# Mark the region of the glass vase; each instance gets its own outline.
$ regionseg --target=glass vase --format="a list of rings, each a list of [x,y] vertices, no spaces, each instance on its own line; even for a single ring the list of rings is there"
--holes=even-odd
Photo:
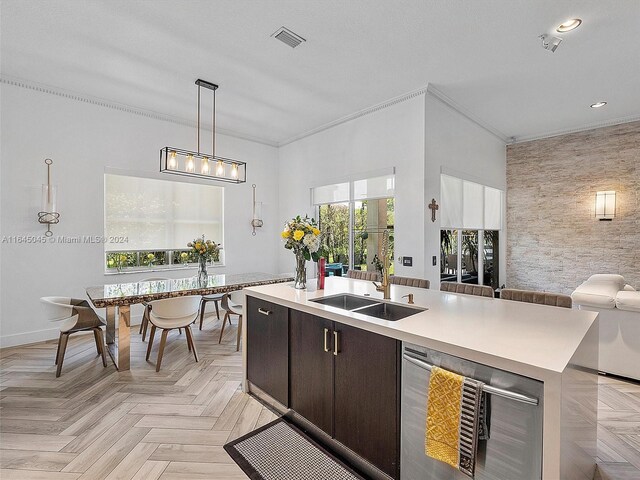
[[[208,280],[207,263],[205,258],[199,258],[198,269],[198,282],[200,287],[206,287],[208,284]]]
[[[296,258],[296,265],[295,282],[294,287],[297,289],[305,289],[307,277],[306,272],[306,260],[302,251],[295,252]]]

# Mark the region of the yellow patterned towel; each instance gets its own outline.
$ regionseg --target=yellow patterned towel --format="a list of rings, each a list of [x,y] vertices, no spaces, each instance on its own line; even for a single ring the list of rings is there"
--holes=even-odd
[[[459,432],[460,410],[464,377],[437,367],[433,367],[430,374],[429,386],[425,444],[425,452],[428,456],[444,462],[458,469],[459,457]]]
[[[434,366],[431,370],[429,385],[426,426],[425,443],[425,452],[427,456],[444,462],[473,478],[474,474],[480,412],[480,403],[483,387],[482,383]]]

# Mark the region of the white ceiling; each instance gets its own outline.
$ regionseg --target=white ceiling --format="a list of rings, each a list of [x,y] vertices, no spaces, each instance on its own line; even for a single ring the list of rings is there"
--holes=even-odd
[[[218,126],[222,129],[278,144],[358,111],[429,84],[504,137],[528,138],[553,132],[640,116],[640,1],[636,0],[437,0],[320,0],[180,0],[84,0],[1,0],[1,75],[23,79],[188,120],[195,119],[197,77],[218,83]],[[554,54],[541,48],[538,35],[552,32],[557,24],[572,16],[584,19],[580,29],[559,35],[565,40]],[[308,40],[294,50],[269,36],[283,24]],[[601,100],[609,102],[605,108],[591,109],[588,105]]]

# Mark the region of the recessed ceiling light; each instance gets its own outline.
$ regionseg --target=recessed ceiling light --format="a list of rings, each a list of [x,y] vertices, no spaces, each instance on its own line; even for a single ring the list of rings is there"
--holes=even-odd
[[[589,106],[592,108],[599,108],[604,106],[608,104],[606,103],[608,102],[602,101],[595,103]]]
[[[571,31],[577,28],[582,22],[582,20],[578,18],[574,18],[566,21],[559,25],[556,30],[558,32],[563,33]]]

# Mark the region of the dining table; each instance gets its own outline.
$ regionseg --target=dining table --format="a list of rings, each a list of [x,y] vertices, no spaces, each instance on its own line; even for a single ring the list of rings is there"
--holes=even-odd
[[[290,282],[295,281],[291,275],[261,273],[257,273],[209,275],[206,282],[202,281],[197,277],[143,281],[137,282],[108,284],[86,288],[87,296],[95,308],[106,308],[106,339],[107,349],[116,367],[120,371],[130,370],[130,306],[134,304],[144,304],[158,300],[184,296],[198,296],[222,294],[250,287]]]

